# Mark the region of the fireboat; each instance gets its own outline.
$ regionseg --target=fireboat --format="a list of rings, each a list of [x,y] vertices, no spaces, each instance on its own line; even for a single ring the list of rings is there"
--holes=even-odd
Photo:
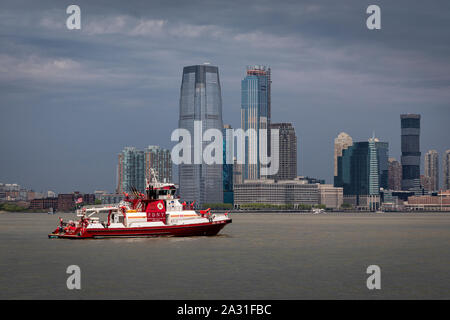
[[[232,221],[228,213],[220,214],[212,213],[210,209],[195,211],[194,202],[189,205],[175,197],[176,189],[175,185],[171,183],[159,183],[155,177],[151,183],[147,183],[146,194],[140,193],[136,188],[132,188],[133,197],[124,192],[125,198],[118,205],[90,206],[84,206],[76,211],[79,220],[65,222],[60,218],[59,226],[47,237],[52,238],[87,239],[113,237],[145,237],[168,236],[210,236],[217,235],[224,226]],[[108,212],[107,221],[102,221],[93,215]]]

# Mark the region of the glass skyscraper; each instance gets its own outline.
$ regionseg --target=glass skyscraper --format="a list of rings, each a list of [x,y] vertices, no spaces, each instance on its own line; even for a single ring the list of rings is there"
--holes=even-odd
[[[233,144],[234,146],[232,132],[227,131],[227,129],[232,129],[230,125],[224,125],[223,132],[223,190],[224,196],[223,203],[234,203],[233,184],[233,167],[234,157],[233,150],[234,152]]]
[[[245,164],[243,167],[243,179],[260,179],[260,167],[259,156],[260,152],[259,143],[259,129],[267,129],[267,154],[270,155],[270,133],[271,111],[271,70],[265,66],[252,66],[247,68],[246,76],[241,83],[241,127],[245,132],[249,129],[254,129],[256,134],[252,135],[246,136],[245,141]]]
[[[170,150],[161,148],[158,146],[150,146],[143,151],[139,150],[134,147],[125,147],[122,152],[118,154],[117,181],[117,187],[116,192],[119,193],[125,192],[130,193],[133,186],[134,187],[141,192],[145,192],[146,186],[146,177],[150,182],[151,178],[151,169],[155,170],[158,176],[158,180],[161,182],[172,182],[172,163]]]
[[[380,142],[375,137],[366,142],[357,142],[342,151],[342,156],[337,157],[338,173],[335,179],[335,187],[343,187],[345,195],[379,195],[379,187],[388,188],[388,143],[384,142]]]
[[[140,192],[144,192],[146,187],[145,184],[145,154],[144,152],[133,147],[125,147],[123,151],[118,155],[118,170],[117,168],[118,179],[117,192],[120,193],[125,192],[129,193],[133,187],[140,191]]]
[[[421,156],[420,147],[420,120],[421,116],[418,114],[401,114],[401,148],[402,156],[401,154],[402,174],[402,190],[411,190],[420,187],[420,160]]]
[[[183,200],[191,202],[194,201],[199,205],[206,203],[222,203],[223,199],[222,164],[205,164],[201,154],[201,163],[197,164],[194,163],[195,156],[194,151],[194,121],[201,121],[201,130],[204,132],[209,129],[215,129],[222,131],[223,126],[222,117],[222,107],[221,90],[218,67],[205,64],[184,67],[183,71],[181,88],[180,93],[180,104],[179,127],[188,130],[191,135],[191,164],[179,164],[179,172],[180,196]],[[202,150],[211,142],[201,142],[201,150]]]
[[[379,142],[378,139],[375,139],[375,146],[377,153],[377,160],[379,175],[379,187],[385,189],[389,189],[389,185],[388,181],[389,177],[389,161],[388,163],[389,155],[389,143],[387,142]]]
[[[145,154],[145,174],[148,180],[151,181],[151,169],[154,169],[156,171],[158,182],[172,182],[172,165],[171,154],[170,150],[162,148],[158,146],[153,145],[148,147],[144,150]]]

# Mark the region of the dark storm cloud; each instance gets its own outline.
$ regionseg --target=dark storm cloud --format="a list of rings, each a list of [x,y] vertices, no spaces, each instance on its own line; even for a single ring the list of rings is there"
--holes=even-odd
[[[58,191],[114,189],[116,155],[126,144],[142,148],[151,143],[171,147],[170,133],[177,125],[180,80],[182,67],[207,61],[219,66],[224,106],[224,122],[240,127],[240,82],[247,64],[267,64],[273,68],[273,120],[294,122],[299,139],[299,173],[331,180],[332,170],[333,139],[341,131],[347,131],[356,141],[365,139],[373,133],[391,143],[391,155],[399,155],[399,113],[418,112],[423,114],[423,149],[434,148],[441,152],[450,146],[447,124],[450,114],[450,40],[449,1],[396,1],[329,1],[76,1],[82,12],[82,30],[69,32],[65,26],[67,1],[3,1],[0,16],[0,77],[1,139],[0,182],[17,182],[40,190],[53,189]],[[369,4],[379,4],[382,11],[382,30],[370,31],[365,27],[366,9]]]

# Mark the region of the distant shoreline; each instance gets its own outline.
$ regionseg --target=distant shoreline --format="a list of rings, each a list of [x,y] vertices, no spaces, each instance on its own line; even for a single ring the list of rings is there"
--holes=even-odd
[[[311,211],[302,211],[294,210],[290,211],[286,210],[236,210],[213,210],[212,213],[218,213],[239,214],[286,214],[319,215],[346,214],[367,214],[374,215],[387,214],[385,215],[394,214],[419,214],[424,213],[428,214],[437,213],[443,214],[447,213],[450,214],[450,211],[396,211],[382,212],[360,211],[355,210],[353,211],[327,211],[320,213],[315,213]],[[48,212],[31,210],[15,211],[10,211],[0,210],[0,214],[13,213],[22,213],[31,214],[35,213],[42,214],[48,214]],[[77,214],[74,212],[56,212],[53,214],[48,215],[65,214]]]

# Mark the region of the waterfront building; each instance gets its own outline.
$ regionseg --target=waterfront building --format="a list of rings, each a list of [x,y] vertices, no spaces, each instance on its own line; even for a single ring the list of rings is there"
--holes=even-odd
[[[227,131],[227,129],[232,129],[231,125],[225,124],[222,131],[223,135],[223,202],[232,204],[234,200],[233,193],[233,178],[234,174],[233,169],[234,160],[233,153],[234,149],[233,136],[230,131]]]
[[[52,208],[55,210],[59,209],[58,208],[58,198],[56,197],[46,197],[48,198],[35,199],[31,200],[29,208],[33,210],[46,210]]]
[[[410,196],[405,204],[405,207],[411,210],[432,211],[450,211],[450,190],[446,191],[441,191],[436,195],[432,195]]]
[[[380,195],[344,195],[344,199],[343,202],[350,205],[355,209],[360,210],[364,210],[375,211],[380,209],[381,205],[381,199]]]
[[[393,190],[401,190],[402,170],[401,164],[394,158],[389,158],[388,161],[388,189]]]
[[[118,155],[118,165],[117,174],[118,178],[117,193],[124,193],[122,192],[130,193],[133,187],[141,192],[145,192],[145,154],[142,150],[138,150],[134,147],[125,147],[123,151]]]
[[[151,182],[151,169],[154,169],[157,175],[158,182],[168,182],[172,183],[172,163],[171,154],[170,150],[162,148],[156,145],[152,145],[147,147],[144,151],[145,155],[145,177]]]
[[[105,193],[98,196],[98,198],[102,204],[116,204],[123,200],[124,199],[124,195],[122,194],[115,194]]]
[[[334,187],[342,187],[344,191],[344,195],[351,196],[356,196],[356,205],[362,205],[358,199],[368,199],[363,201],[369,203],[379,203],[379,197],[361,197],[364,196],[378,196],[380,191],[380,187],[384,188],[388,188],[388,143],[380,141],[374,137],[365,142],[357,142],[342,151],[342,156],[338,156],[338,174],[335,178]]]
[[[373,138],[375,142],[375,145],[377,157],[377,161],[379,176],[378,181],[379,179],[379,188],[388,189],[389,185],[388,183],[389,169],[389,161],[388,163],[389,155],[389,143],[387,142],[380,142],[377,138]]]
[[[341,132],[334,141],[334,176],[336,177],[338,174],[338,157],[342,156],[342,151],[353,145],[353,142],[351,136],[344,132]]]
[[[125,147],[123,151],[118,155],[117,180],[117,187],[116,192],[121,193],[125,192],[128,193],[132,192],[133,187],[141,192],[145,192],[146,184],[146,178],[149,182],[151,178],[151,169],[154,169],[158,176],[157,177],[158,181],[163,182],[172,182],[172,163],[170,150],[162,148],[158,146],[148,146],[144,151],[136,149],[135,147]]]
[[[343,202],[343,188],[337,187],[332,186],[334,185],[326,184],[317,184],[319,193],[319,204],[325,205],[327,209],[328,208],[333,209],[338,209],[342,206]]]
[[[271,99],[271,69],[265,66],[248,66],[245,78],[241,81],[241,128],[245,131],[251,129],[255,130],[254,134],[250,134],[245,137],[245,144],[244,149],[245,163],[243,167],[243,179],[250,179],[252,180],[260,178],[260,155],[259,134],[259,130],[267,130],[267,155],[270,155],[271,145],[270,147]]]
[[[57,210],[61,212],[68,212],[72,211],[75,207],[75,201],[74,194],[72,193],[68,194],[58,194]]]
[[[245,165],[237,163],[236,157],[235,159],[234,157],[233,170],[233,184],[240,184],[244,183],[243,174],[243,166]]]
[[[270,129],[275,129],[279,130],[279,138],[272,147],[273,151],[274,150],[278,149],[279,157],[279,168],[278,173],[270,177],[271,179],[280,180],[290,180],[294,179],[297,175],[297,139],[294,128],[291,123],[270,123]]]
[[[95,194],[85,194],[75,193],[74,196],[75,201],[81,197],[83,200],[82,204],[85,205],[94,205],[95,203]]]
[[[188,130],[190,134],[194,139],[194,127],[195,121],[201,121],[201,130],[204,132],[209,129],[216,129],[221,131],[223,127],[222,116],[222,105],[221,90],[218,67],[205,64],[184,67],[180,92],[180,101],[179,128]],[[179,173],[180,195],[183,200],[190,202],[195,201],[197,206],[205,203],[223,203],[223,169],[222,164],[204,164],[202,154],[198,155],[195,154],[194,141],[191,142],[191,158],[189,164],[183,163],[179,165]],[[210,143],[206,141],[202,141],[200,151],[201,151]],[[197,157],[201,159],[201,163],[194,163]]]
[[[298,180],[284,180],[276,181],[272,179],[259,179],[257,180],[245,180],[243,184],[234,184],[234,203],[238,206],[244,204],[256,204],[254,203],[267,204],[283,205],[290,204],[307,204],[312,205],[319,204],[319,189],[318,184],[309,184],[304,181]]]
[[[338,174],[335,186],[344,188],[344,195],[360,195],[379,194],[379,176],[377,156],[377,150],[374,141],[369,141],[367,142],[357,142],[343,151],[343,155],[338,158]]]
[[[446,190],[450,190],[450,149],[444,152],[443,159],[443,189]]]
[[[421,116],[418,114],[403,114],[400,116],[401,120],[401,148],[402,156],[401,154],[402,174],[402,190],[415,190],[420,187],[420,159],[421,155],[420,148],[420,122]]]
[[[12,201],[16,201],[20,200],[20,190],[22,190],[21,186],[17,184],[1,183],[0,186],[0,200]]]
[[[425,174],[423,175],[429,179],[429,183],[426,189],[424,190],[431,191],[437,191],[439,188],[439,167],[438,152],[435,150],[429,150],[425,155],[424,164]]]
[[[323,204],[328,208],[335,209],[340,208],[343,202],[343,188],[336,188],[331,185],[315,183],[308,183],[308,181],[300,177],[293,180],[276,180],[270,179],[248,180],[240,184],[235,184],[234,194],[235,198],[235,205],[238,206],[245,204],[261,204],[284,205],[302,205],[300,204],[314,205]]]

